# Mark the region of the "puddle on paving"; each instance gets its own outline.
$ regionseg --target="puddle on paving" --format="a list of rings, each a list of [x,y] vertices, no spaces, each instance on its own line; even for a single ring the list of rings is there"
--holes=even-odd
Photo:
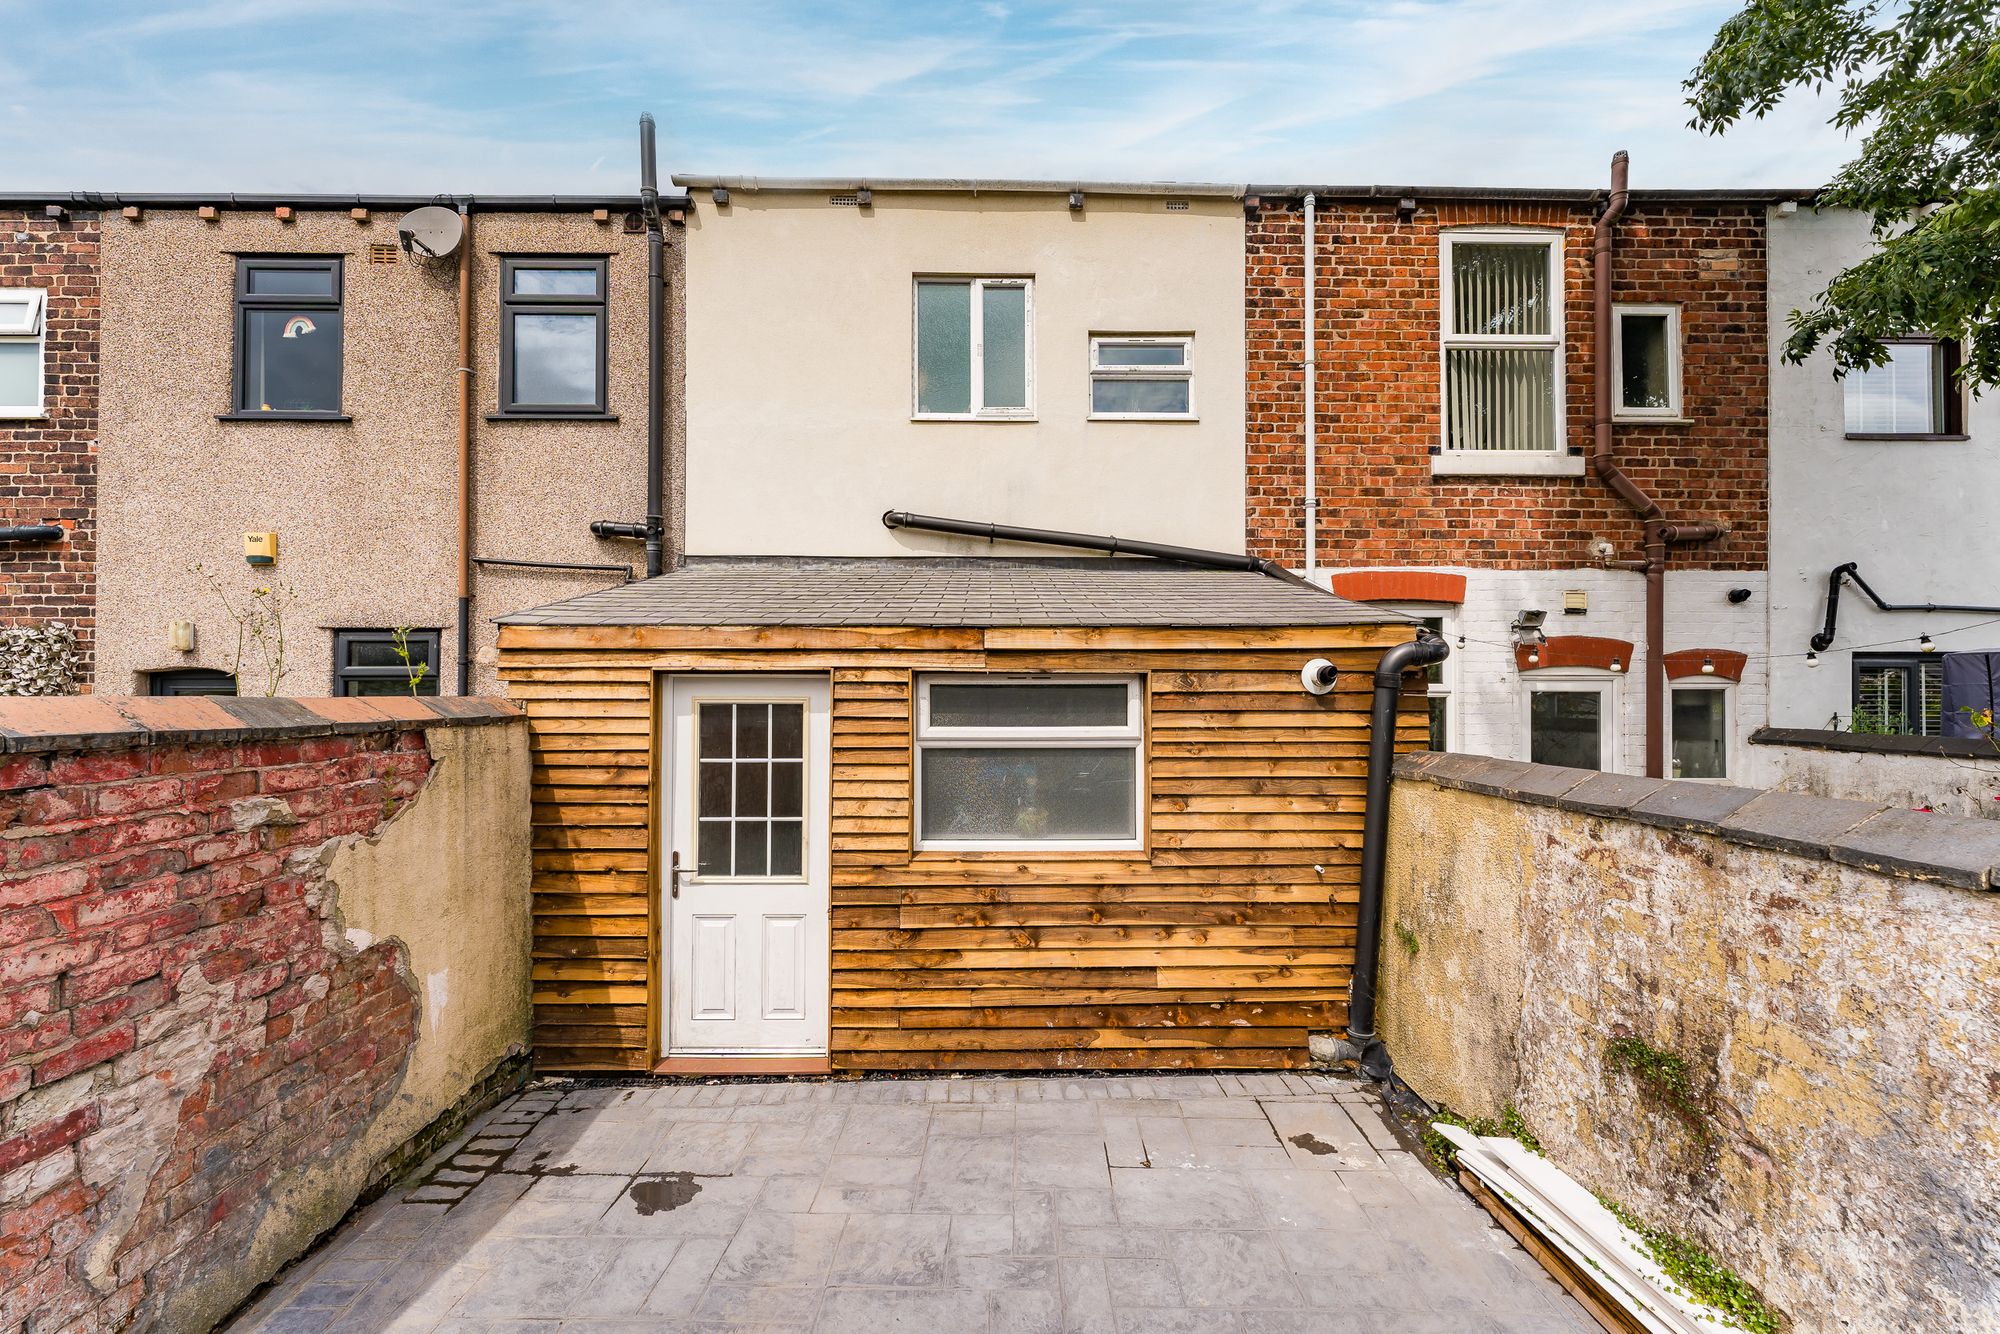
[[[1338,1148],[1325,1142],[1308,1132],[1303,1132],[1288,1138],[1291,1144],[1317,1156],[1338,1155]]]
[[[635,1180],[628,1190],[640,1217],[647,1217],[659,1212],[670,1211],[689,1203],[703,1188],[696,1182],[692,1173],[677,1172],[663,1174]]]

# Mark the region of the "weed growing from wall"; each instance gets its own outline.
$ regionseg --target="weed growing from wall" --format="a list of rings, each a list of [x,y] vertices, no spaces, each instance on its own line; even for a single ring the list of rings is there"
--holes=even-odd
[[[1636,1036],[1623,1036],[1612,1039],[1606,1046],[1605,1056],[1608,1067],[1632,1074],[1636,1083],[1666,1106],[1704,1143],[1714,1143],[1715,1137],[1708,1113],[1690,1077],[1686,1061],[1678,1055],[1655,1047]]]
[[[1399,922],[1394,924],[1394,930],[1397,940],[1410,959],[1414,960],[1419,955],[1420,947],[1418,938],[1413,930]]]
[[[1440,1123],[1459,1127],[1477,1136],[1512,1138],[1536,1154],[1543,1154],[1542,1146],[1517,1108],[1509,1103],[1499,1119],[1463,1116],[1442,1105],[1433,1112],[1423,1132],[1423,1144],[1433,1164],[1442,1172],[1451,1174],[1457,1171],[1456,1147],[1434,1128]]]
[[[1756,1334],[1779,1334],[1779,1316],[1766,1305],[1752,1285],[1690,1240],[1646,1224],[1627,1208],[1600,1194],[1599,1201],[1625,1226],[1640,1236],[1652,1261],[1690,1297],[1722,1313],[1726,1324]]]

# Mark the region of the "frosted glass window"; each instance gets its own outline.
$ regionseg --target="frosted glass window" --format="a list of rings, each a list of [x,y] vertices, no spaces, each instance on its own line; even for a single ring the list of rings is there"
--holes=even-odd
[[[1026,279],[919,279],[915,284],[915,340],[914,409],[917,416],[1022,418],[1033,413],[1032,340],[1032,285]]]
[[[697,706],[696,759],[697,872],[706,877],[797,877],[803,873],[803,790],[804,748],[803,705],[796,703],[702,703]]]
[[[1941,345],[1927,342],[1890,344],[1887,348],[1890,358],[1887,365],[1851,371],[1843,378],[1846,430],[1852,434],[1942,434],[1946,432],[1946,390],[1945,361]]]
[[[1091,339],[1091,415],[1113,418],[1193,418],[1191,338],[1181,335],[1129,336]]]
[[[930,728],[982,727],[1122,727],[1127,724],[1131,688],[1123,682],[1102,684],[936,684],[930,687]]]
[[[1604,768],[1604,731],[1606,696],[1603,690],[1533,690],[1530,699],[1530,762],[1594,770]]]
[[[1672,691],[1672,731],[1673,777],[1689,779],[1722,779],[1727,777],[1727,691],[1720,688],[1683,688]]]
[[[33,415],[41,413],[43,374],[43,352],[41,339],[0,339],[0,415],[11,413]]]
[[[1561,446],[1561,301],[1559,241],[1552,235],[1510,233],[1446,233],[1441,260],[1444,294],[1442,447],[1451,451],[1553,451]]]

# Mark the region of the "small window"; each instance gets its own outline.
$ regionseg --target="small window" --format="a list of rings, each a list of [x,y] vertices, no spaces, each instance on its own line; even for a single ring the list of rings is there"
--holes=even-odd
[[[235,414],[303,419],[339,417],[341,410],[343,319],[341,258],[239,258],[236,292],[236,373]]]
[[[1561,256],[1559,238],[1542,232],[1448,232],[1443,239],[1443,448],[1447,451],[1556,451],[1563,443],[1561,376],[1562,367]]]
[[[1724,780],[1730,777],[1728,760],[1731,724],[1731,689],[1716,685],[1682,685],[1671,687],[1672,777],[1682,779]]]
[[[1032,282],[1025,278],[921,279],[915,283],[915,415],[921,418],[1024,419],[1033,416],[1032,375]]]
[[[917,730],[917,841],[920,848],[1008,850],[1029,845],[1043,849],[1135,849],[1140,847],[1141,747],[1143,732],[1139,683],[1131,678],[990,676],[925,678],[920,682]]]
[[[0,289],[0,418],[29,418],[43,416],[45,375],[44,348],[46,293],[39,289]]]
[[[413,695],[436,696],[439,692],[440,630],[336,630],[335,635],[334,695],[340,696]]]
[[[606,320],[607,260],[591,257],[503,258],[502,279],[500,415],[547,416],[603,415],[608,411],[606,383]]]
[[[1682,416],[1680,319],[1678,306],[1621,306],[1614,308],[1614,376],[1619,388],[1618,417],[1636,419],[1675,419]]]
[[[796,878],[804,873],[805,705],[794,702],[703,702],[697,704],[697,873],[704,877]]]
[[[180,669],[149,673],[147,680],[147,693],[153,696],[235,696],[238,692],[236,679],[231,673],[209,669]]]
[[[1183,335],[1166,336],[1093,336],[1090,341],[1091,417],[1101,419],[1157,420],[1162,419],[1192,420],[1195,416],[1192,394],[1192,337]]]
[[[1429,749],[1438,752],[1451,751],[1456,741],[1451,705],[1459,659],[1455,652],[1443,661],[1431,664],[1425,670],[1429,715]],[[1440,637],[1449,639],[1454,633],[1452,618],[1439,612],[1435,605],[1389,607],[1414,618]]]
[[[1846,434],[1864,437],[1926,437],[1964,434],[1963,401],[1957,378],[1960,351],[1954,342],[1936,340],[1906,340],[1886,344],[1890,360],[1885,365],[1849,371],[1843,378]]]
[[[1529,683],[1528,712],[1529,761],[1536,763],[1605,771],[1614,767],[1612,686],[1607,680],[1573,679],[1536,680]]]
[[[1918,654],[1877,655],[1855,654],[1853,661],[1853,685],[1850,730],[1858,733],[1936,736],[1942,734],[1943,664],[1938,657]]]

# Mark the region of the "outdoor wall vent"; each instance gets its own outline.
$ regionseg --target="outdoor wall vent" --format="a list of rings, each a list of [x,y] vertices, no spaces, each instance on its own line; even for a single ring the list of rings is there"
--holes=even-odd
[[[835,206],[852,206],[859,207],[861,199],[858,193],[836,193],[829,197],[829,204]]]
[[[1165,201],[1164,207],[1168,211],[1187,211],[1190,203],[1184,199],[1170,199]]]
[[[394,243],[384,243],[378,242],[367,245],[367,262],[372,265],[393,265],[400,261],[400,251]]]

